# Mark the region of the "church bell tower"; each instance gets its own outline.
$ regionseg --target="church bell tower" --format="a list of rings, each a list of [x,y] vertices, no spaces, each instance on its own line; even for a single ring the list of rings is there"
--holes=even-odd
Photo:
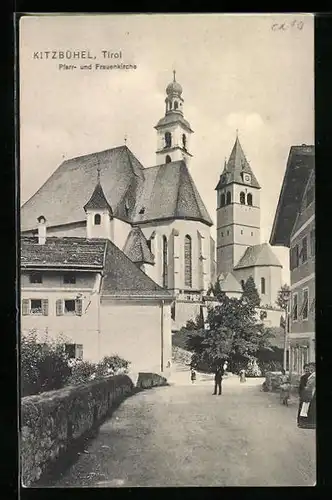
[[[183,107],[184,101],[182,97],[182,87],[176,80],[176,72],[173,70],[173,81],[166,87],[165,110],[165,116],[161,118],[155,127],[157,131],[157,141],[156,164],[159,165],[175,161],[184,160],[188,166],[191,155],[189,151],[189,142],[190,137],[193,132],[188,121],[184,118],[183,111]]]

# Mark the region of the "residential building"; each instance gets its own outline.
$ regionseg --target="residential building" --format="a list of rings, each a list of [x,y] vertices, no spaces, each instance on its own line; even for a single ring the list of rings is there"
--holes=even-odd
[[[304,363],[315,360],[315,179],[314,146],[301,145],[291,147],[276,212],[270,239],[271,245],[288,247],[290,251],[291,294],[289,311],[288,356],[289,369],[293,372],[301,373]]]

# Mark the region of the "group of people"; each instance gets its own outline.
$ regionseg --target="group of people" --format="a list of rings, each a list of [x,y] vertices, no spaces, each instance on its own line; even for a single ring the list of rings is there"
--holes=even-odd
[[[299,405],[297,417],[297,423],[298,427],[312,429],[316,428],[316,380],[315,363],[312,362],[304,365],[304,374],[301,376],[299,384]],[[280,388],[280,399],[281,403],[287,406],[290,395],[290,390],[291,386],[289,377],[283,368],[282,372]]]
[[[222,364],[218,365],[215,372],[214,381],[214,390],[213,395],[221,395],[222,393],[222,381],[228,366],[228,362],[226,361]],[[196,373],[194,369],[195,368],[191,368],[191,380],[193,384],[196,380]]]

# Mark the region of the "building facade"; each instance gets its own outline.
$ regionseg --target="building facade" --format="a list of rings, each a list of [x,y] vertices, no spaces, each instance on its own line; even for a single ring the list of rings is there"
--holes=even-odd
[[[217,194],[217,274],[225,284],[224,277],[231,273],[234,279],[226,281],[231,287],[228,292],[233,293],[238,291],[234,284],[234,280],[243,285],[248,278],[252,276],[261,299],[261,306],[275,307],[278,293],[282,285],[281,278],[282,266],[268,243],[261,243],[260,228],[260,206],[261,188],[244,153],[238,137],[237,137],[229,158],[225,165],[216,188]]]
[[[291,294],[289,309],[288,348],[288,367],[292,372],[301,373],[306,362],[315,360],[315,182],[314,159],[314,146],[301,145],[291,147],[270,240],[272,245],[284,246],[290,249]]]
[[[48,236],[43,227],[39,229],[38,236],[21,237],[21,333],[26,334],[35,330],[39,342],[60,339],[72,350],[71,357],[97,362],[105,356],[118,355],[130,361],[132,371],[147,370],[166,372],[171,368],[171,305],[174,299],[170,293],[153,282],[140,268],[140,263],[135,264],[109,240],[99,236],[93,238]]]

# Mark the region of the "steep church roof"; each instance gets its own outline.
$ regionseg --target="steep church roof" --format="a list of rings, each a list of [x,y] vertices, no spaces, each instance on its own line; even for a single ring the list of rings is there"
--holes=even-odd
[[[212,227],[213,223],[199,194],[185,162],[181,160],[148,168],[144,170],[145,180],[142,190],[139,195],[133,213],[133,222],[137,223],[155,220],[170,219],[184,219],[200,221]]]
[[[220,178],[218,185],[216,186],[216,190],[221,188],[231,183],[243,184],[249,186],[260,189],[260,186],[246,158],[239,140],[236,136],[236,140],[232,150],[231,154],[227,163],[225,166]],[[251,182],[244,182],[243,174],[250,174],[251,178]]]
[[[87,220],[84,207],[91,197],[91,188],[95,185],[96,169],[99,168],[105,196],[111,202],[114,216],[128,220],[136,198],[137,190],[140,184],[144,182],[144,168],[137,159],[125,145],[115,148],[70,159],[62,163],[41,187],[21,208],[21,231],[35,229],[37,217],[42,213],[46,217],[49,226],[54,226]]]
[[[230,272],[226,273],[222,273],[218,276],[218,280],[220,287],[220,289],[224,292],[233,292],[242,293],[243,291],[241,284],[238,282],[234,275]]]
[[[130,232],[127,238],[123,251],[131,261],[137,263],[141,263],[154,264],[154,257],[149,248],[145,237],[140,227],[134,226]]]
[[[210,226],[213,224],[184,161],[178,161],[145,169],[125,145],[124,146],[68,160],[61,164],[58,168],[44,184],[23,206],[21,210],[21,231],[27,231],[37,228],[37,217],[42,213],[46,217],[49,227],[78,222],[87,220],[84,209],[91,200],[91,186],[95,184],[96,167],[99,167],[103,187],[102,191],[97,185],[92,201],[96,203],[112,203],[113,216],[132,223],[146,222],[152,220],[172,219],[176,218],[200,221]]]
[[[91,196],[91,197],[84,207],[83,207],[85,211],[91,209],[107,209],[112,215],[112,209],[106,198],[100,182],[98,181],[94,190]]]
[[[238,263],[233,269],[247,268],[257,266],[266,266],[283,267],[279,261],[268,243],[264,243],[256,245],[252,246],[249,246],[246,250]]]

